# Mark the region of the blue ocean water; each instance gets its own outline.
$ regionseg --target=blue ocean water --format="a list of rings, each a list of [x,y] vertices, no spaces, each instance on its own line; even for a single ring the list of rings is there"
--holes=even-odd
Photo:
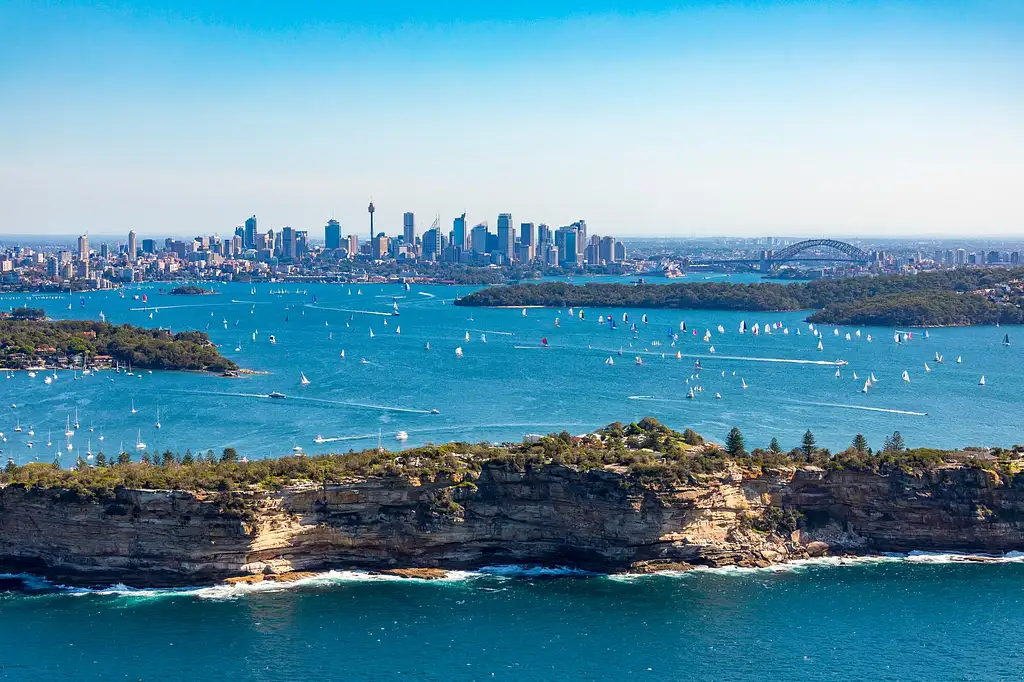
[[[925,563],[893,561],[787,567],[775,570],[697,571],[677,576],[548,578],[543,575],[457,574],[443,582],[377,580],[339,572],[299,585],[264,590],[217,587],[176,592],[113,590],[0,595],[0,680],[309,680],[708,680],[1010,680],[1024,676],[1024,651],[1015,643],[1024,624],[1024,564]]]
[[[134,290],[51,296],[4,295],[0,306],[41,305],[54,318],[106,318],[111,322],[207,331],[223,352],[244,367],[268,373],[229,380],[206,374],[175,372],[101,373],[76,380],[66,371],[50,384],[19,371],[0,381],[0,417],[4,454],[19,461],[52,461],[58,451],[66,464],[87,450],[117,452],[121,446],[134,453],[138,438],[151,450],[204,451],[232,446],[249,458],[284,455],[298,447],[309,453],[368,448],[380,439],[396,448],[398,431],[408,433],[407,445],[453,440],[517,440],[526,434],[566,429],[577,434],[610,422],[652,415],[677,428],[691,427],[711,439],[722,440],[733,425],[742,429],[751,448],[778,437],[784,448],[796,446],[806,428],[815,432],[820,445],[839,450],[861,431],[874,446],[899,429],[910,446],[1010,445],[1020,437],[1024,417],[1017,408],[1024,337],[1017,344],[1017,328],[978,327],[918,330],[906,344],[894,344],[892,328],[825,329],[820,353],[801,312],[760,314],[669,310],[585,310],[585,320],[552,309],[471,309],[451,305],[471,287],[377,285],[263,284],[217,284],[218,296],[171,297],[152,284]],[[791,334],[737,334],[741,319],[749,326],[780,322]],[[62,432],[77,408],[80,427],[68,446]],[[599,315],[614,315],[617,329],[597,323]],[[670,336],[684,320],[688,329],[673,345]],[[860,389],[871,372],[878,380],[866,395]],[[686,398],[690,385],[705,389],[692,400]],[[285,401],[267,398],[272,390],[287,394]],[[1011,346],[1001,344],[1004,332],[1011,335]],[[163,429],[154,428],[158,409]],[[390,315],[396,301],[401,315]]]

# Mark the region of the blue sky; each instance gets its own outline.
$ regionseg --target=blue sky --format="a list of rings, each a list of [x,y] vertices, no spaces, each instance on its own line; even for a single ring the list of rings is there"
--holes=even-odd
[[[349,229],[364,234],[367,202],[372,196],[382,229],[399,232],[402,211],[413,210],[422,230],[439,214],[445,227],[463,210],[474,223],[510,210],[515,220],[562,224],[585,217],[592,232],[625,235],[1014,235],[1024,233],[1020,188],[1024,167],[1024,3],[1014,0],[884,2],[570,1],[514,3],[426,2],[157,2],[5,0],[0,12],[0,232],[189,234],[227,232],[255,212],[264,227],[290,225],[318,232],[333,214]]]

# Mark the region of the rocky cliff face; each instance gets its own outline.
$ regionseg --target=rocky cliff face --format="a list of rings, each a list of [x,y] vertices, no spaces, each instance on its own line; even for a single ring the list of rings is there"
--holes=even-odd
[[[276,493],[248,493],[229,499],[222,494],[157,491],[119,491],[114,501],[81,501],[60,490],[0,489],[0,570],[26,570],[69,582],[157,585],[195,584],[238,575],[337,568],[382,569],[400,567],[472,568],[503,563],[555,564],[610,571],[664,563],[726,565],[735,563],[762,565],[825,550],[822,539],[835,551],[897,551],[937,549],[994,552],[1024,549],[1024,489],[979,469],[951,468],[920,474],[880,474],[804,469],[754,477],[735,471],[692,484],[665,488],[635,484],[612,470],[580,472],[553,464],[521,473],[503,465],[486,465],[475,481],[418,484],[391,479],[374,479],[330,486],[296,486]],[[805,515],[803,532],[759,532],[750,528],[763,523],[768,506],[794,508]]]

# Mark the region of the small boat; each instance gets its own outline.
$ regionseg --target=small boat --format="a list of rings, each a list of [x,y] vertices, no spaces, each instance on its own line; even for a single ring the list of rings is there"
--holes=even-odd
[[[131,401],[131,406],[130,413],[132,414],[136,414],[137,412],[136,407],[135,409],[133,398]]]
[[[70,420],[70,416],[68,416],[66,422],[66,428],[64,434],[66,437],[70,437],[74,435],[74,431],[71,428]]]
[[[1008,334],[1004,334],[1003,340],[1002,341],[1002,345],[1006,346],[1010,346],[1010,342]]]
[[[403,431],[398,431],[395,436],[395,439],[399,441],[404,441],[408,439],[408,435],[407,432]]]
[[[910,382],[910,379],[908,371],[904,370],[902,373],[902,378],[904,382]]]
[[[925,362],[924,365],[924,370],[927,372],[931,372],[931,369],[927,362]]]
[[[310,383],[309,379],[303,374],[305,373],[300,372],[300,381],[303,386],[309,385]]]
[[[635,364],[638,365],[644,365],[643,360],[641,356],[636,356],[635,359]]]
[[[162,427],[160,420],[159,408],[157,408],[157,414],[155,424],[155,428],[159,429],[163,428]]]
[[[743,389],[747,389],[748,387],[744,379],[741,378],[741,385]]]
[[[716,393],[715,395],[715,399],[721,399],[721,395],[720,393]]]
[[[431,349],[429,341],[428,340],[425,344],[424,349],[429,351]]]
[[[269,337],[269,341],[272,345],[276,345],[276,340],[275,336],[271,334]],[[371,332],[371,338],[372,336],[372,330]]]
[[[36,378],[37,374],[37,373],[33,371],[29,371],[28,373],[28,377],[31,378]]]
[[[463,351],[461,347],[457,347],[455,350],[455,354],[457,358],[462,358],[463,356]]]
[[[853,372],[853,380],[858,380],[858,376],[856,372]]]
[[[20,421],[19,421],[13,431],[20,432],[23,430],[21,426],[20,425]]]
[[[340,352],[340,358],[345,358],[345,351],[343,348]]]
[[[614,365],[614,360],[612,356],[609,356],[605,362],[606,365]]]
[[[962,362],[962,357],[957,355],[956,364],[961,364]]]
[[[141,440],[141,429],[137,433],[137,442],[135,448],[138,450],[143,450],[146,448],[146,444]]]
[[[396,326],[395,333],[396,335],[400,335],[401,333],[401,329],[400,325],[398,326]]]
[[[837,369],[835,373],[835,378],[839,378],[841,377],[841,373],[839,369]]]
[[[269,399],[270,398],[275,399],[282,399],[286,398],[286,395],[282,393],[275,391],[268,394]]]
[[[817,350],[819,351],[823,351],[823,346],[821,341],[819,339],[817,346]]]
[[[465,342],[470,342],[470,333],[467,331],[465,334],[464,338]]]
[[[863,387],[861,392],[863,393],[867,393],[870,386],[871,385],[870,380],[866,380]]]
[[[709,353],[713,354],[716,352],[715,347],[714,345],[713,345],[709,347]]]
[[[76,407],[75,412],[75,418],[74,427],[76,430],[80,429],[79,417],[78,413],[78,409]]]
[[[433,409],[431,409],[430,413],[433,414],[440,414],[439,410],[435,408]]]
[[[486,335],[482,333],[480,337],[480,341],[483,343],[487,343]]]
[[[979,385],[981,386],[985,386],[986,384],[985,378],[984,375],[982,375],[979,381]]]
[[[869,382],[870,380],[871,384],[877,383],[877,380],[875,376],[872,371],[872,373],[870,373]]]
[[[48,376],[47,375],[44,379],[44,383],[47,384],[51,384],[53,380],[52,381],[52,377]]]
[[[321,444],[325,442],[325,440],[322,436],[318,434],[314,439],[314,443],[319,444]]]

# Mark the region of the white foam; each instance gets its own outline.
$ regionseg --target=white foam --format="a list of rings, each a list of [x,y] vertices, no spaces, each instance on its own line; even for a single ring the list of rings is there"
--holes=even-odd
[[[591,576],[597,574],[579,569],[562,566],[558,567],[538,566],[527,566],[511,564],[489,566],[479,569],[479,574],[502,577],[551,577],[574,576]]]
[[[914,411],[885,408],[873,407],[859,405],[813,402],[790,400],[786,402],[814,406],[829,407],[867,411],[914,416],[927,416],[927,413]]]

